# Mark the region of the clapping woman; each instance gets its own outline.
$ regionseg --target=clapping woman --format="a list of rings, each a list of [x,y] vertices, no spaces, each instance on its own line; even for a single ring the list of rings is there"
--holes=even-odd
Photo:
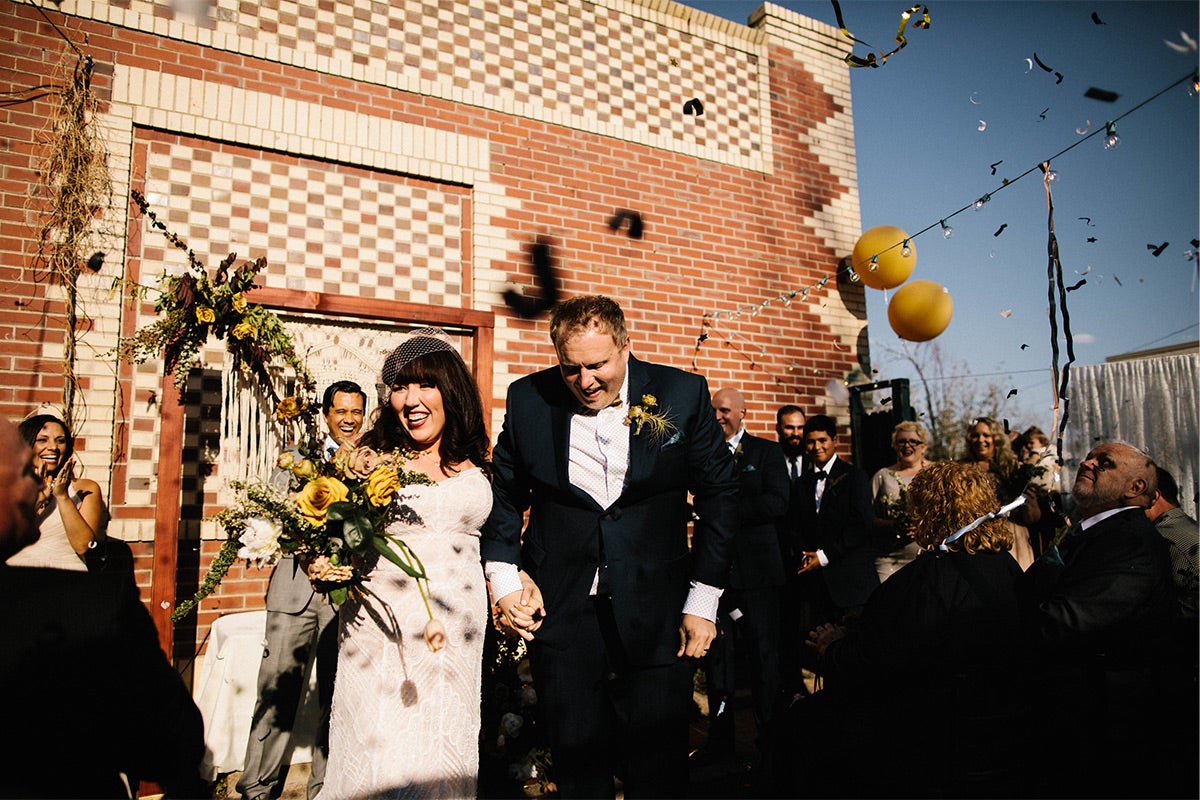
[[[41,533],[38,541],[8,558],[7,564],[81,571],[87,570],[85,555],[104,539],[108,515],[99,484],[94,480],[75,477],[74,438],[64,422],[58,417],[47,414],[38,414],[25,419],[19,426],[20,434],[33,450],[35,470],[43,482],[38,503]]]

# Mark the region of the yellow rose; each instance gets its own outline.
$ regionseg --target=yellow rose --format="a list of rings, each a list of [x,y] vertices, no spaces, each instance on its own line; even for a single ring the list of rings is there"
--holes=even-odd
[[[279,401],[276,407],[275,412],[276,417],[281,421],[286,421],[294,419],[300,415],[303,409],[303,403],[295,397],[288,397]]]
[[[335,478],[322,476],[309,481],[295,496],[295,501],[300,512],[315,526],[325,525],[327,509],[333,504],[347,498],[349,490],[343,483]]]
[[[237,325],[231,330],[231,334],[234,338],[241,339],[249,335],[253,334],[254,330],[253,326],[248,322],[243,321]]]
[[[282,469],[289,470],[295,465],[296,461],[295,454],[291,451],[284,451],[278,456],[276,464],[278,468]]]
[[[246,310],[247,303],[242,293],[238,293],[232,298],[231,305],[235,312],[242,313]]]
[[[316,466],[310,459],[303,459],[298,462],[294,463],[291,468],[293,475],[304,480],[309,480],[315,478],[317,474]]]
[[[197,307],[195,312],[198,323],[204,324],[213,323],[215,320],[215,312],[210,307]]]
[[[401,485],[399,476],[395,469],[387,467],[378,467],[369,475],[366,490],[367,497],[372,504],[379,507],[388,505]]]
[[[655,396],[648,394],[642,395],[642,403],[647,409],[651,409],[657,406],[657,400]]]

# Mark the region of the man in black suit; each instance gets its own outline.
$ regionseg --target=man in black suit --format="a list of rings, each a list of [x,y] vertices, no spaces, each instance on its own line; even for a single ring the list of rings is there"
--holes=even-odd
[[[507,621],[531,639],[531,658],[560,794],[565,797],[614,797],[617,774],[627,797],[682,797],[687,787],[688,716],[691,706],[693,661],[707,651],[716,634],[714,622],[736,524],[736,485],[731,457],[712,412],[707,384],[703,377],[631,358],[623,311],[607,296],[580,296],[561,303],[552,313],[550,332],[560,366],[519,379],[509,388],[504,426],[494,451],[494,505],[482,532],[482,552],[493,598]],[[689,491],[698,519],[688,553]],[[531,581],[521,582],[518,565],[528,572]],[[528,527],[522,532],[524,510],[530,510]]]
[[[1156,474],[1152,459],[1132,445],[1112,441],[1095,447],[1079,465],[1072,492],[1080,521],[1023,574],[1022,589],[1027,625],[1040,656],[1039,707],[1046,740],[1056,745],[1041,763],[1043,785],[1031,787],[1047,795],[1088,797],[1195,796],[1195,750],[1181,759],[1167,757],[1196,722],[1195,707],[1180,707],[1171,683],[1187,673],[1172,669],[1170,640],[1174,599],[1167,544],[1144,514],[1155,494]],[[1191,783],[1190,794],[1178,794],[1183,776]]]
[[[776,410],[776,432],[779,445],[785,458],[790,482],[788,509],[777,522],[778,535],[785,573],[785,583],[781,595],[780,661],[781,700],[789,705],[794,699],[807,693],[800,664],[806,638],[806,631],[797,636],[804,624],[800,611],[802,604],[801,577],[797,574],[800,564],[800,554],[792,551],[799,525],[798,483],[809,467],[805,460],[804,429],[806,414],[800,407],[792,404],[785,404]]]
[[[788,404],[780,407],[777,411],[776,433],[781,450],[784,454],[790,480],[795,482],[803,475],[806,466],[804,460],[805,447],[803,430],[806,419],[805,413],[799,406]]]
[[[4,722],[0,729],[0,797],[28,798],[41,797],[130,797],[124,776],[133,775],[158,783],[170,798],[208,797],[208,789],[198,774],[204,750],[202,718],[188,691],[159,648],[156,630],[132,580],[120,572],[93,573],[7,566],[1,562],[39,537],[35,500],[40,483],[34,475],[30,451],[9,421],[0,419],[0,643],[0,685],[5,686]]]
[[[792,633],[805,641],[809,631],[821,624],[840,621],[848,615],[857,614],[879,582],[869,542],[873,519],[872,499],[869,479],[864,471],[836,457],[837,427],[835,420],[825,415],[814,415],[804,425],[805,452],[812,469],[796,483],[794,500],[798,509],[797,527],[793,532],[792,552],[797,555],[798,590],[801,598],[798,630]]]
[[[699,766],[734,752],[734,728],[731,701],[736,688],[735,662],[739,653],[744,653],[749,666],[754,716],[758,727],[759,741],[762,745],[779,689],[780,591],[785,578],[776,525],[788,508],[790,484],[782,451],[771,441],[748,434],[743,426],[746,410],[744,397],[735,389],[726,388],[716,392],[711,403],[733,457],[738,484],[738,529],[734,539],[728,587],[719,600],[718,637],[704,662],[709,710],[709,735],[704,747],[692,754],[692,764]]]

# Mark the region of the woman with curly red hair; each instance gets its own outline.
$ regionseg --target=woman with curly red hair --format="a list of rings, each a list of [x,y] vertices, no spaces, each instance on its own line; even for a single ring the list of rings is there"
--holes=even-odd
[[[826,625],[811,632],[809,644],[820,654],[819,671],[826,688],[801,702],[786,726],[801,742],[791,742],[788,751],[804,753],[806,762],[820,768],[786,776],[777,788],[787,796],[801,787],[812,796],[969,796],[982,793],[1017,794],[1015,751],[1024,717],[1026,662],[1016,588],[1021,569],[1009,554],[1013,535],[1003,516],[990,478],[970,465],[939,461],[928,465],[914,477],[908,490],[912,536],[924,551],[896,572],[871,595],[860,618],[849,627]],[[916,741],[942,748],[936,758],[894,757]],[[980,523],[950,542],[955,533],[975,522]],[[880,769],[862,770],[863,764],[876,764]],[[824,775],[833,782],[815,787]]]

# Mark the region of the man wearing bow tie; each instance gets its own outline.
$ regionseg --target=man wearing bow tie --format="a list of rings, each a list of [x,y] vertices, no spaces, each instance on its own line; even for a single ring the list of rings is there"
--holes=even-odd
[[[869,538],[873,520],[872,500],[869,479],[865,472],[837,457],[837,426],[835,420],[825,415],[814,415],[804,425],[804,439],[811,470],[795,484],[794,501],[799,509],[797,527],[793,532],[792,551],[800,556],[796,566],[798,591],[801,598],[800,629],[790,633],[805,639],[809,630],[821,624],[837,621],[860,610],[878,583]]]
[[[621,778],[625,797],[679,797],[687,790],[688,725],[695,660],[706,653],[716,634],[714,623],[737,523],[733,461],[712,411],[707,383],[701,376],[633,359],[622,309],[606,296],[580,296],[563,302],[551,313],[550,332],[560,365],[517,380],[509,388],[504,425],[493,453],[493,511],[483,529],[481,549],[494,601],[510,624],[530,640],[531,661],[560,797],[615,797],[614,775]],[[688,551],[689,492],[697,519]],[[518,566],[533,580],[521,581]]]

